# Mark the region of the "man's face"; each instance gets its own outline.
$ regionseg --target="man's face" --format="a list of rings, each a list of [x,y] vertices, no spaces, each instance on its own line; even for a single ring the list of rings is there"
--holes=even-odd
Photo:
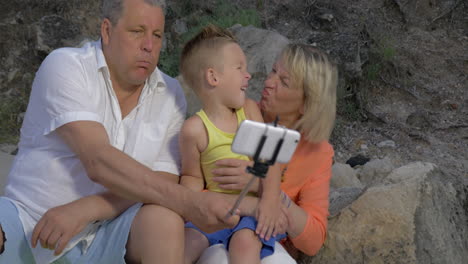
[[[101,29],[103,48],[113,84],[119,86],[123,89],[142,85],[156,67],[158,62],[164,30],[164,14],[160,7],[150,5],[141,0],[124,0],[122,13],[116,24],[112,24],[108,19],[104,19]]]

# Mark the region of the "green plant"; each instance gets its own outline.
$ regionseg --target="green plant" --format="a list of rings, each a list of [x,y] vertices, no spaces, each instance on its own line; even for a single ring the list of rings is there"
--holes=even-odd
[[[234,5],[230,1],[224,0],[218,0],[214,9],[209,13],[205,13],[201,15],[197,12],[192,12],[194,8],[192,2],[184,0],[181,6],[182,6],[185,11],[173,11],[178,14],[192,14],[187,17],[187,22],[189,29],[189,31],[183,34],[180,39],[174,40],[173,48],[162,53],[160,57],[159,66],[162,70],[171,76],[177,76],[179,72],[178,67],[180,55],[183,44],[193,37],[203,28],[209,24],[213,24],[225,28],[231,27],[236,24],[240,24],[244,26],[251,25],[259,27],[261,22],[260,17],[257,11],[252,9],[241,9]]]
[[[27,105],[27,97],[23,96],[17,97],[6,97],[0,99],[0,143],[6,143],[17,144],[19,137],[19,133],[21,125],[21,121],[19,117],[20,113],[25,112]]]
[[[388,65],[392,64],[393,61],[397,53],[394,43],[389,37],[383,37],[373,43],[376,44],[371,48],[370,53],[369,63],[365,69],[367,79],[371,81],[376,80],[385,69]]]

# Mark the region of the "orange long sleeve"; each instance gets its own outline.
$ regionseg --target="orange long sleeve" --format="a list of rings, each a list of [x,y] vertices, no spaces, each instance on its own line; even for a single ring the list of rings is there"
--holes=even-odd
[[[324,243],[326,236],[329,199],[329,186],[332,173],[332,167],[334,151],[331,145],[326,141],[318,143],[310,143],[304,140],[301,140],[288,166],[284,176],[284,180],[281,186],[282,190],[299,206],[307,213],[308,217],[307,222],[302,233],[291,240],[295,247],[308,255],[315,255]]]

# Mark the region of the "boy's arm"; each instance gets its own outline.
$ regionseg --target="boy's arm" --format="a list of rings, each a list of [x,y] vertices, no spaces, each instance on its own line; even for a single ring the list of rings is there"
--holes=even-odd
[[[256,232],[263,238],[269,239],[271,235],[276,235],[275,229],[277,229],[279,224],[277,221],[280,210],[280,198],[280,188],[281,180],[280,165],[277,163],[269,167],[267,175],[265,178],[260,180],[259,191],[259,196],[261,197],[257,211],[257,217],[258,223]],[[255,101],[247,99],[244,108],[247,118],[254,121],[264,122],[259,108]]]
[[[180,184],[194,191],[202,191],[204,188],[204,183],[203,174],[200,165],[200,156],[202,144],[203,139],[206,139],[206,134],[203,123],[198,116],[193,116],[185,121],[180,132],[179,143],[182,167],[180,180]]]

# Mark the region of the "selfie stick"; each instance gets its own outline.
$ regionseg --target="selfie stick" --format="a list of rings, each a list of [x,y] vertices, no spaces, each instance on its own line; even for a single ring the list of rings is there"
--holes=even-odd
[[[248,192],[249,189],[255,180],[255,176],[259,178],[265,178],[268,171],[269,166],[273,165],[276,161],[278,155],[284,140],[282,137],[279,141],[276,146],[272,158],[266,162],[258,158],[263,148],[265,142],[267,138],[266,133],[268,129],[268,125],[267,124],[265,132],[262,136],[258,145],[255,153],[253,158],[254,162],[253,167],[248,166],[245,170],[253,175],[247,184],[243,189],[239,195],[234,205],[228,213],[227,217],[234,215],[242,200]],[[278,115],[273,124],[276,128],[278,120]]]

